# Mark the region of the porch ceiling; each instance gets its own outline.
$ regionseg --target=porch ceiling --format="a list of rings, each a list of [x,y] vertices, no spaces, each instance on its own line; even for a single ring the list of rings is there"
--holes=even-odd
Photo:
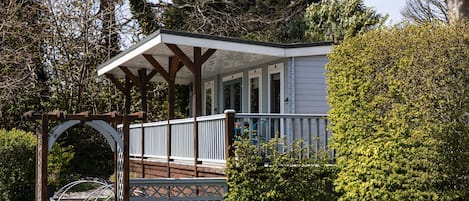
[[[209,49],[216,49],[216,51],[202,66],[202,79],[221,74],[232,72],[244,68],[258,65],[283,58],[302,56],[325,55],[331,50],[332,43],[285,44],[267,43],[228,38],[211,36],[165,30],[160,30],[151,35],[147,36],[144,40],[134,45],[125,51],[98,67],[98,75],[111,74],[115,77],[122,78],[126,76],[118,66],[126,66],[133,74],[138,75],[138,70],[144,68],[149,72],[155,69],[142,55],[147,54],[152,55],[161,65],[168,72],[169,57],[176,56],[165,44],[175,44],[194,62],[193,54],[194,47],[200,47],[203,53]],[[185,84],[192,82],[193,78],[193,74],[187,67],[183,67],[176,75],[176,83]],[[166,82],[161,75],[157,74],[151,81]]]

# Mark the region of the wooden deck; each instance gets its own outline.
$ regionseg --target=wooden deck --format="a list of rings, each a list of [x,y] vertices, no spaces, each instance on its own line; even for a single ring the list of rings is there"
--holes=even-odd
[[[224,177],[224,169],[226,165],[226,160],[232,153],[231,146],[233,142],[241,136],[249,138],[254,145],[260,146],[260,142],[266,142],[273,138],[284,138],[288,144],[298,139],[303,139],[310,152],[328,151],[328,145],[331,135],[327,130],[327,119],[325,114],[264,114],[228,113],[202,117],[174,120],[130,125],[130,167],[131,177],[138,178],[176,178],[199,177]]]

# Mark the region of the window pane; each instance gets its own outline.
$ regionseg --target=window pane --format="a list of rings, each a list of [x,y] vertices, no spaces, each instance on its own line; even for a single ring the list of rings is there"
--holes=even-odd
[[[206,111],[205,110],[206,115],[211,115],[212,113],[212,88],[207,88],[206,91],[205,101],[205,105]]]
[[[225,111],[227,109],[232,109],[230,102],[231,98],[231,94],[230,89],[231,87],[230,82],[225,82],[223,85],[224,90],[223,94],[224,92],[224,107]]]
[[[259,113],[259,78],[254,78],[250,79],[250,112],[253,113]]]
[[[237,79],[233,84],[234,94],[233,93],[234,101],[234,108],[236,112],[241,112],[241,79]]]
[[[280,73],[274,73],[276,74],[271,74],[270,85],[270,98],[271,104],[270,109],[271,113],[280,113]]]

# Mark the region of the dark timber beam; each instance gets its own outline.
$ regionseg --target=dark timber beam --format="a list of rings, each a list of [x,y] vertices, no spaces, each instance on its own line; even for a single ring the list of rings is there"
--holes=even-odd
[[[201,61],[200,61],[202,64],[206,62],[216,51],[216,49],[208,49],[202,56]]]
[[[214,49],[208,49],[203,55],[200,47],[193,47],[193,62],[176,44],[165,44],[185,66],[186,65],[193,74],[194,78],[193,99],[194,131],[194,176],[198,178],[198,172],[197,168],[198,160],[198,130],[197,117],[202,115],[202,110],[202,79],[201,81],[202,65],[217,51]]]
[[[194,72],[194,64],[191,60],[177,45],[173,44],[166,44],[166,45],[179,59],[184,65],[188,67],[191,72]]]
[[[124,92],[125,91],[124,86],[117,80],[118,79],[113,76],[115,75],[109,74],[105,74],[105,75],[116,87],[118,89],[122,92]]]
[[[168,87],[168,121],[167,142],[167,177],[170,178],[171,176],[170,169],[170,164],[171,158],[170,160],[171,152],[171,134],[172,130],[170,122],[170,120],[174,119],[175,109],[174,111],[175,103],[175,80],[177,72],[180,69],[179,60],[177,57],[169,57],[169,62],[168,60],[169,66],[169,71],[168,76],[169,74]]]
[[[147,54],[143,54],[144,58],[154,67],[166,81],[169,81],[170,76],[160,63],[151,55]]]
[[[125,73],[126,77],[127,78],[128,78],[138,87],[139,87],[143,84],[139,81],[141,80],[131,72],[127,67],[123,66],[119,66],[120,69]]]
[[[140,92],[141,96],[141,101],[142,109],[145,113],[144,117],[142,122],[144,123],[148,122],[148,119],[146,113],[148,111],[147,98],[147,84],[146,79],[147,81],[147,76],[146,69],[142,69],[138,70],[138,72],[140,80],[141,85],[139,87]],[[144,130],[142,126],[141,133],[141,174],[142,178],[145,178],[144,154],[145,152],[145,128]]]
[[[130,80],[131,78],[128,76],[126,76],[125,83],[125,89],[124,93],[125,97],[124,111],[123,126],[123,141],[124,145],[123,154],[123,200],[125,201],[129,201],[130,199],[130,192],[129,177],[130,173],[129,160],[129,130],[130,122],[128,116],[130,112],[131,101],[131,97],[130,92],[132,86]]]
[[[145,80],[145,83],[148,83],[158,72],[159,71],[153,70],[147,75],[147,76]]]

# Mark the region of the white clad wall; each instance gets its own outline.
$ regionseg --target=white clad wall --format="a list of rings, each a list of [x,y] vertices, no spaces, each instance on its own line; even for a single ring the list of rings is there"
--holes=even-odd
[[[325,114],[328,112],[329,108],[327,103],[325,66],[328,61],[326,56],[312,56],[310,57],[300,57],[289,59],[289,67],[294,66],[294,77],[292,77],[292,84],[289,88],[295,87],[294,92],[290,91],[289,94],[294,95],[294,111],[291,113]]]

